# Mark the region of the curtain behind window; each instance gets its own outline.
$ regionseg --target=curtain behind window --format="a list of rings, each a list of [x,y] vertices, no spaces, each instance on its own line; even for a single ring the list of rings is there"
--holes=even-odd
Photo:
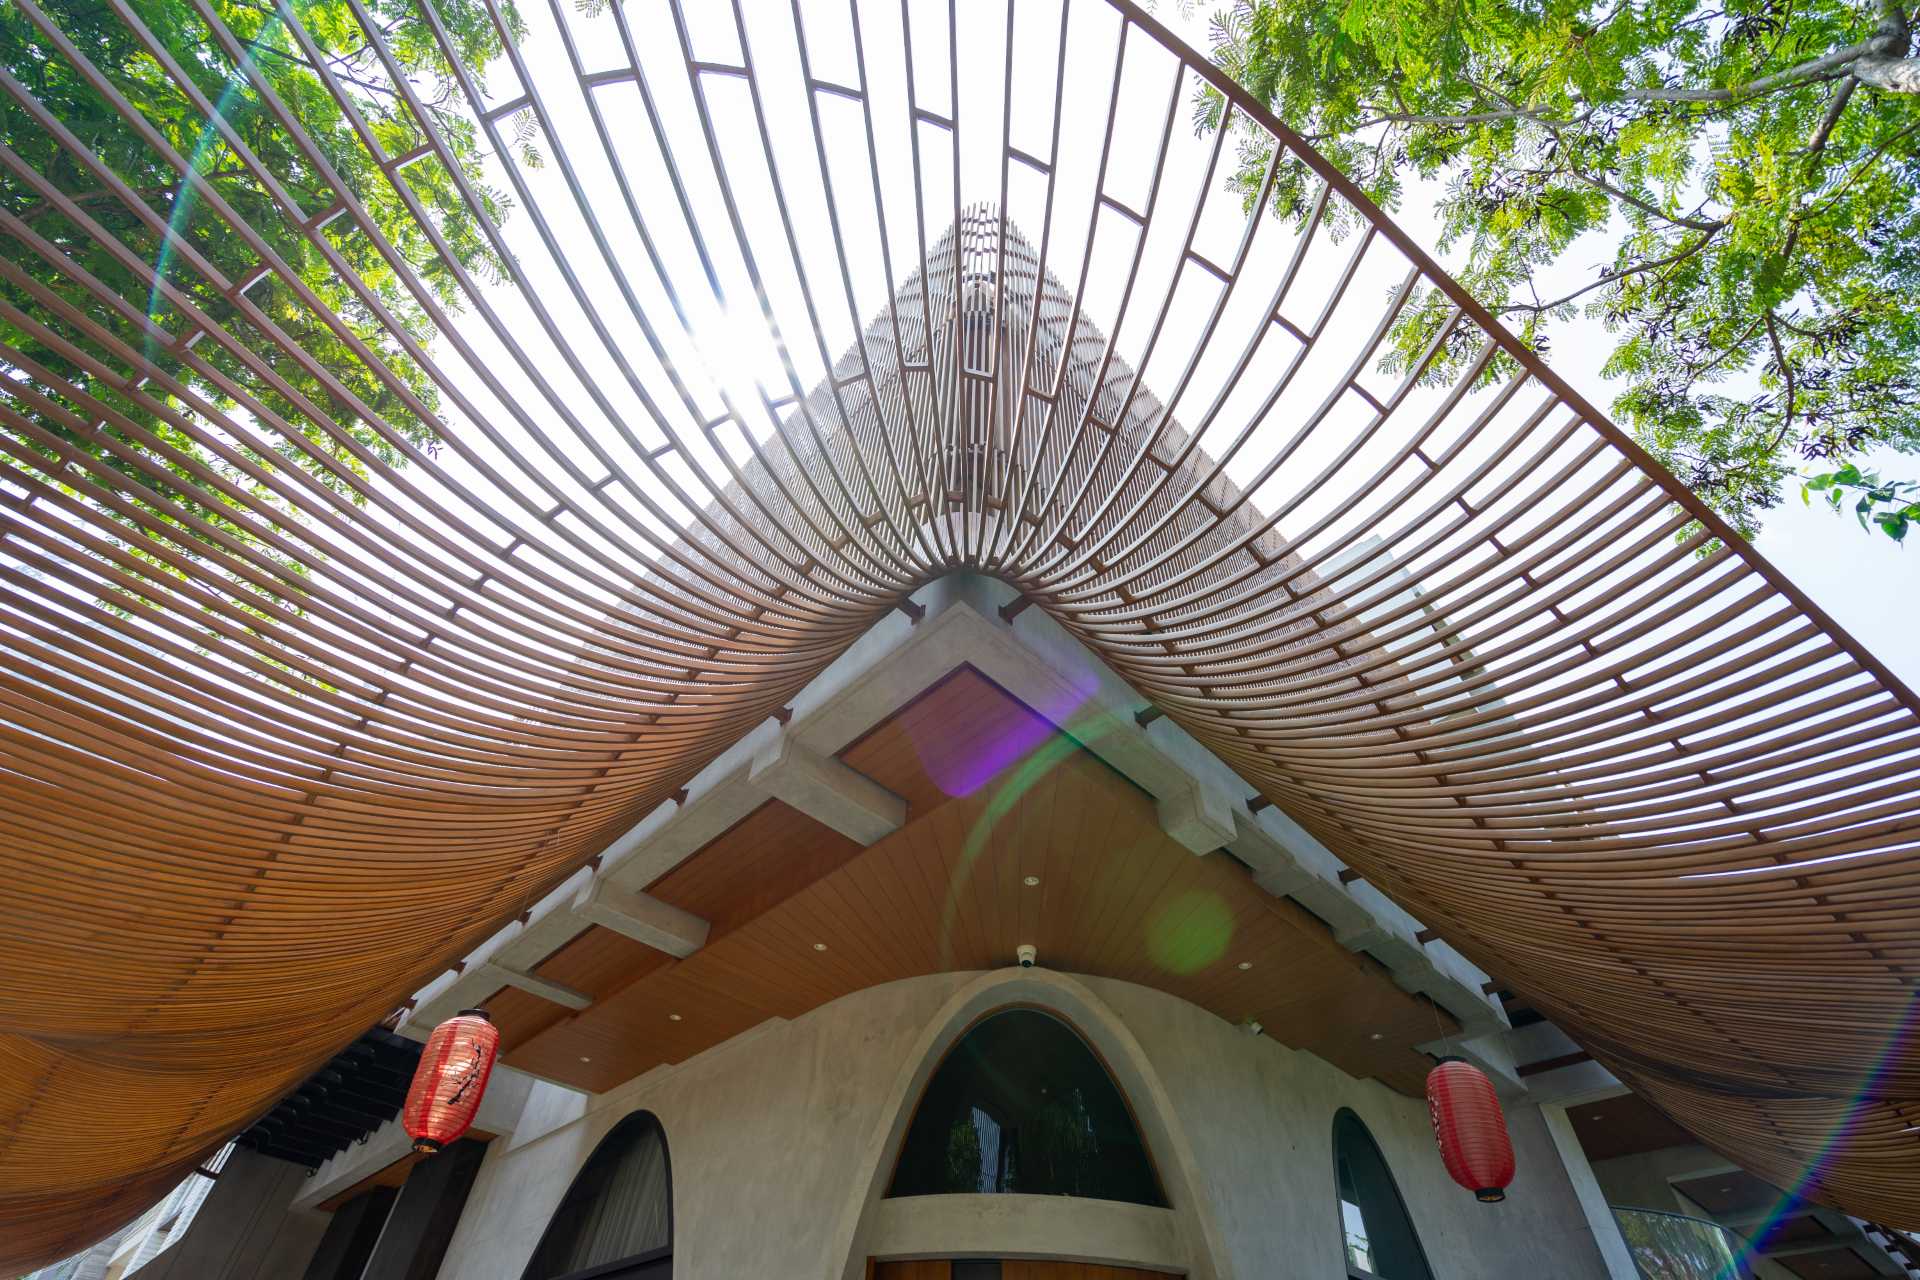
[[[672,1239],[670,1178],[665,1137],[653,1116],[642,1113],[626,1119],[603,1140],[574,1181],[552,1219],[524,1275],[524,1280],[555,1280],[592,1267],[657,1253],[670,1247]]]

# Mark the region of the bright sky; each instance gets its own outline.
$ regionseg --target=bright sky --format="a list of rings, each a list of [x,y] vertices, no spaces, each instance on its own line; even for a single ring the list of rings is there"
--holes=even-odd
[[[787,0],[744,0],[746,44],[761,86],[760,116],[745,79],[718,73],[698,76],[714,131],[704,135],[666,5],[625,5],[634,54],[653,89],[658,132],[630,78],[597,86],[598,127],[576,83],[561,25],[585,74],[625,68],[628,55],[609,10],[590,16],[568,1],[523,4],[533,31],[522,47],[548,120],[542,169],[523,168],[506,234],[532,288],[490,290],[504,324],[531,356],[545,393],[471,315],[460,326],[500,392],[535,411],[521,424],[491,389],[475,389],[474,405],[502,434],[479,452],[505,478],[498,507],[516,525],[559,495],[579,495],[611,470],[630,476],[603,491],[644,536],[634,541],[616,525],[576,532],[611,556],[629,558],[688,514],[670,487],[696,498],[726,484],[728,467],[769,441],[782,397],[811,390],[966,203],[1003,203],[1089,315],[1116,338],[1116,349],[1164,397],[1188,379],[1174,413],[1290,533],[1333,511],[1393,442],[1383,437],[1346,463],[1336,484],[1314,479],[1366,416],[1349,394],[1273,473],[1267,469],[1339,379],[1342,359],[1314,359],[1264,417],[1255,401],[1295,344],[1268,325],[1251,376],[1236,388],[1231,367],[1261,326],[1256,290],[1236,289],[1192,372],[1185,364],[1221,295],[1211,276],[1180,268],[1179,248],[1196,191],[1205,191],[1196,246],[1216,263],[1231,260],[1243,226],[1237,198],[1204,180],[1212,146],[1189,126],[1192,83],[1163,52],[1137,40],[1114,77],[1117,24],[1103,5],[1069,4],[1063,115],[1054,119],[1054,67],[1063,32],[1057,6],[1017,4],[1009,41],[1003,6],[986,6],[947,43],[945,4],[801,4],[809,73],[818,82],[866,85],[874,133],[853,98],[805,91]],[[1796,494],[1769,519],[1761,549],[1910,683],[1920,685],[1919,556],[1824,510],[1802,510]],[[1329,329],[1325,350],[1338,353],[1363,339],[1405,267],[1392,253],[1370,252]],[[1596,322],[1578,322],[1555,334],[1555,367],[1603,407],[1614,393],[1597,372],[1611,342]],[[732,66],[744,57],[730,5],[686,5],[693,59]],[[1287,311],[1309,323],[1346,258],[1346,245],[1323,245],[1308,260]],[[1251,279],[1276,280],[1294,236],[1270,225],[1257,232],[1246,265]],[[1095,185],[1131,209],[1147,209],[1160,161],[1162,201],[1143,245],[1120,215],[1093,207]],[[1425,244],[1435,239],[1427,198],[1414,186],[1396,215]],[[1163,3],[1161,17],[1204,46],[1207,11]],[[1053,162],[1053,195],[1036,169],[1001,162],[1002,129],[1013,148]],[[511,68],[496,64],[487,83],[494,106],[522,93]],[[1564,274],[1585,280],[1607,245],[1575,246]],[[919,109],[959,124],[905,126],[909,74]],[[683,448],[648,476],[639,461],[671,435]],[[585,194],[587,220],[560,180],[563,154]],[[1122,140],[1098,170],[1109,102]],[[707,436],[699,421],[730,411],[736,419]],[[1356,518],[1391,525],[1400,514],[1384,507]],[[546,563],[547,571],[572,577],[578,564]],[[512,177],[496,165],[495,187],[511,191]],[[472,484],[472,468],[454,459],[451,469]],[[1418,421],[1419,392],[1400,420]],[[513,458],[541,459],[536,475]]]
[[[757,449],[779,449],[772,430],[916,269],[965,204],[996,203],[1174,415],[1309,555],[1363,534],[1427,533],[1419,464],[1392,459],[1441,392],[1418,389],[1378,433],[1358,395],[1334,393],[1407,268],[1388,244],[1374,240],[1327,322],[1326,338],[1273,404],[1262,399],[1301,347],[1266,315],[1297,238],[1272,218],[1258,218],[1238,285],[1230,290],[1180,256],[1190,221],[1196,250],[1217,265],[1234,261],[1246,224],[1239,199],[1220,182],[1236,161],[1229,143],[1209,181],[1215,142],[1190,127],[1193,80],[1165,50],[1136,35],[1119,58],[1119,20],[1104,4],[1027,0],[1014,6],[965,4],[950,47],[945,0],[801,4],[804,49],[787,0],[743,0],[745,49],[730,4],[685,5],[691,59],[721,68],[752,60],[760,99],[745,78],[712,69],[690,78],[666,4],[629,4],[588,12],[572,0],[526,0],[525,66],[546,119],[539,167],[491,161],[486,182],[514,206],[503,231],[525,286],[493,285],[432,346],[453,382],[443,480],[429,468],[409,468],[368,507],[375,521],[454,513],[442,530],[603,602],[629,587],[636,558],[653,558]],[[1920,555],[1793,500],[1770,523],[1762,548],[1910,683],[1920,683],[1914,610]],[[1317,239],[1280,311],[1310,327],[1360,238]],[[1593,325],[1557,334],[1555,365],[1601,405],[1612,397],[1596,371],[1610,343]],[[316,572],[363,596],[391,599],[387,586],[336,560]],[[513,103],[525,88],[505,60],[488,69],[487,108]],[[1476,393],[1425,446],[1439,457],[1490,395]],[[1422,242],[1434,239],[1428,201],[1414,188],[1397,215]],[[1203,46],[1207,6],[1186,17],[1170,2],[1161,15]],[[1409,572],[1439,574],[1459,567],[1443,542]],[[1605,245],[1571,253],[1566,270],[1584,280]],[[815,86],[865,85],[866,101],[804,86],[802,56]],[[1507,462],[1473,496],[1498,507]],[[566,542],[528,534],[555,508]],[[1593,482],[1598,463],[1570,472],[1566,493]],[[1358,380],[1385,396],[1394,380],[1369,368]],[[1500,411],[1518,428],[1538,396]],[[1004,163],[1003,143],[1048,166]],[[1470,466],[1489,445],[1474,440],[1453,466]],[[638,61],[654,99],[620,71]],[[1124,209],[1153,213],[1143,238]],[[552,651],[564,658],[575,643],[556,631]],[[1057,117],[1055,74],[1067,49]]]

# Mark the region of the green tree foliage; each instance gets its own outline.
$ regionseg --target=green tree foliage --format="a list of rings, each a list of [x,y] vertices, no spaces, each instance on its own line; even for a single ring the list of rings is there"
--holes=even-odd
[[[1854,512],[1863,529],[1871,522],[1897,542],[1903,542],[1909,528],[1920,521],[1920,483],[1908,481],[1884,481],[1876,472],[1862,472],[1857,465],[1849,463],[1834,472],[1811,477],[1802,487],[1802,502],[1810,504],[1813,493],[1819,493],[1835,512],[1841,511],[1847,497],[1852,495]]]
[[[482,0],[431,0],[442,36],[416,0],[369,0],[365,27],[348,0],[284,0],[306,37],[290,27],[274,0],[9,0],[0,15],[0,443],[10,497],[116,514],[121,539],[90,547],[103,563],[132,557],[146,575],[207,571],[210,550],[223,542],[263,557],[282,580],[311,572],[319,556],[299,540],[299,508],[364,500],[368,468],[436,447],[437,390],[386,323],[424,345],[434,332],[422,296],[453,310],[463,298],[454,266],[497,280],[500,268],[449,167],[427,147],[426,120],[445,137],[454,166],[475,184],[488,217],[505,216],[504,197],[479,184],[483,138],[461,99],[443,38],[469,67],[484,68],[519,24],[507,7],[503,32]],[[279,594],[225,560],[219,569],[242,602]],[[363,207],[393,256],[340,211],[348,195]],[[277,347],[300,346],[328,372],[320,378]],[[392,159],[384,169],[356,132],[355,116]],[[304,146],[276,114],[275,98],[312,139]],[[522,123],[522,159],[538,163],[530,128]],[[107,595],[128,608],[140,591],[122,584]],[[392,49],[391,65],[378,56],[369,25]],[[261,246],[234,231],[241,221],[259,231]],[[157,364],[159,376],[142,380],[138,360]],[[316,226],[336,261],[309,234]]]
[[[1846,0],[1243,0],[1214,19],[1215,61],[1389,208],[1409,172],[1445,183],[1438,211],[1447,248],[1463,250],[1462,281],[1538,348],[1547,347],[1550,325],[1586,311],[1618,339],[1605,371],[1622,385],[1613,413],[1691,487],[1749,535],[1790,474],[1813,460],[1841,463],[1871,447],[1920,448],[1920,58],[1911,57],[1913,18],[1893,0],[1876,9]],[[1536,273],[1590,232],[1614,239],[1613,258],[1591,279],[1555,297],[1536,292]],[[1282,166],[1273,199],[1278,216],[1303,218],[1315,183],[1298,163]],[[1445,309],[1429,296],[1395,336],[1400,359],[1422,347]],[[1256,192],[1270,153],[1250,130],[1242,139],[1236,184]],[[1219,127],[1223,100],[1205,92],[1195,106],[1200,128]]]

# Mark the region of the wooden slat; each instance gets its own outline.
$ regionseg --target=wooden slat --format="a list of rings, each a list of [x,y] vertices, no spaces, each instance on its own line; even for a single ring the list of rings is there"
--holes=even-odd
[[[860,851],[861,845],[776,799],[766,803],[647,888],[648,894],[710,922],[710,944],[839,866]]]
[[[268,93],[247,33],[195,0],[166,46],[124,0],[106,0],[140,55],[106,67],[37,0],[13,0],[31,81],[0,79],[7,134],[42,160],[0,147],[0,328],[0,819],[9,824],[0,948],[0,1268],[50,1261],[124,1221],[342,1045],[592,857],[793,696],[922,583],[958,570],[1006,580],[1332,851],[1721,1151],[1860,1216],[1920,1226],[1920,1050],[1908,1033],[1920,949],[1920,700],[1515,337],[1316,152],[1132,0],[1106,0],[1027,52],[1032,84],[1094,86],[1043,143],[924,84],[818,76],[803,26],[776,5],[738,63],[706,64],[681,39],[633,40],[624,6],[559,20],[544,6],[492,69],[541,121],[563,95],[587,114],[529,170],[432,5],[318,33],[282,12],[288,63],[316,69],[299,94]],[[1011,916],[993,884],[952,879],[954,848],[928,829],[890,882],[848,861],[714,945],[712,978],[672,977],[729,1026],[857,979],[843,954],[754,987],[719,965],[761,919],[793,932],[885,902],[936,911],[951,954],[989,957],[1014,929],[1064,927],[1065,906]],[[1223,893],[1218,873],[1116,849],[1116,882],[1074,890],[1104,931],[1067,943],[1102,963],[1155,892]],[[772,387],[717,395],[691,318],[717,312],[780,332]],[[574,185],[634,128],[655,128],[665,182],[611,196]],[[995,207],[1002,183],[944,182],[946,147],[1032,183],[1047,225],[1023,231]],[[886,26],[855,5],[869,55],[918,66],[941,22]],[[608,80],[684,89],[692,114],[608,113]],[[995,35],[952,50],[953,75],[1001,84]],[[1199,85],[1221,94],[1229,127],[1198,137],[1177,123]],[[440,128],[463,119],[498,166],[467,173]],[[691,182],[731,213],[702,221],[651,197]],[[208,94],[214,82],[273,138],[263,160]],[[915,939],[862,941],[870,966],[929,964]],[[1268,216],[1283,171],[1318,186],[1291,222]],[[1190,262],[1215,300],[1170,316],[1173,276]],[[417,85],[393,49],[441,50],[445,82]],[[454,225],[505,273],[496,286],[440,237]],[[1226,190],[1238,154],[1274,155],[1253,193]],[[1405,360],[1382,360],[1407,315],[1435,320]],[[841,128],[913,149],[901,157],[839,147]],[[722,83],[747,90],[755,112],[710,113]],[[590,73],[560,32],[618,53]],[[566,1022],[532,1033],[519,1052],[566,1041]],[[173,143],[188,136],[222,151],[211,168]],[[136,149],[163,195],[128,185]],[[378,190],[330,170],[349,151]],[[165,101],[188,113],[156,126],[140,105]],[[929,808],[941,781],[927,770],[909,802]],[[875,164],[850,183],[827,151]],[[1005,8],[966,6],[967,22],[1005,24]],[[754,56],[798,50],[798,75]],[[340,316],[310,280],[345,290]]]

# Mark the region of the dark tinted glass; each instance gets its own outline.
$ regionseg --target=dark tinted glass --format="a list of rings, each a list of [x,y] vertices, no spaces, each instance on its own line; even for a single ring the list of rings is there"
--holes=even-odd
[[[1342,1110],[1334,1121],[1334,1152],[1345,1256],[1349,1275],[1384,1280],[1431,1280],[1431,1273],[1401,1198],[1378,1148],[1364,1124],[1352,1112]]]
[[[934,1074],[912,1122],[888,1195],[897,1196],[948,1193],[1003,1193],[1056,1194],[1164,1206],[1166,1202],[1128,1108],[1114,1082],[1078,1035],[1057,1019],[1032,1010],[1009,1010],[982,1021],[964,1036]]]
[[[665,1139],[657,1120],[642,1112],[624,1120],[605,1137],[567,1190],[524,1274],[523,1280],[553,1280],[624,1260],[647,1260],[654,1265],[619,1276],[666,1277],[670,1272],[669,1253],[672,1241],[671,1186]]]

